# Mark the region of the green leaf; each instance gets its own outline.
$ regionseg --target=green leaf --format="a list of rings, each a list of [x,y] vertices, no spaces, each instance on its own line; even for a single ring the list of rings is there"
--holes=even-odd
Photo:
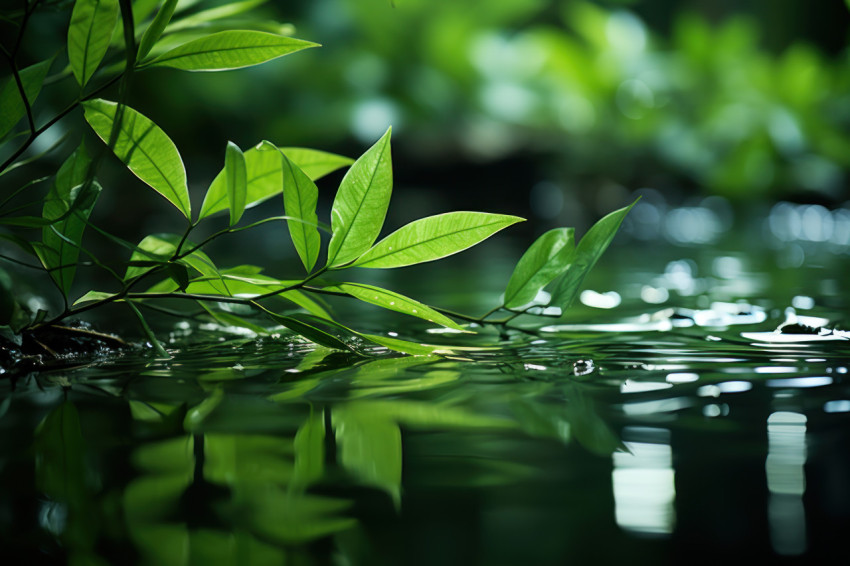
[[[238,146],[232,142],[228,142],[225,160],[225,175],[228,200],[230,215],[230,226],[236,225],[240,219],[245,210],[247,194],[247,172],[244,154]]]
[[[262,142],[244,153],[246,172],[246,209],[282,192],[283,174],[280,153],[276,146],[268,142]],[[228,208],[227,177],[224,168],[214,179],[207,192],[198,218],[202,219],[217,212]]]
[[[86,302],[101,301],[109,298],[115,296],[115,293],[102,292],[91,290],[93,291],[89,291],[75,301],[74,304],[75,305]]]
[[[514,216],[477,212],[452,212],[419,219],[404,226],[386,237],[360,257],[352,266],[375,268],[392,268],[406,266],[436,260],[459,252],[479,243],[499,231],[524,219]]]
[[[573,262],[558,280],[553,292],[550,304],[566,308],[570,306],[576,297],[585,277],[597,262],[612,241],[624,218],[637,201],[630,205],[610,213],[591,227],[578,244]]]
[[[342,292],[365,302],[432,322],[446,327],[465,332],[469,331],[449,318],[436,311],[430,307],[415,300],[394,292],[374,286],[360,283],[338,283],[323,288],[328,290]]]
[[[246,277],[239,276],[228,273],[222,273],[221,277],[213,276],[202,279],[197,279],[189,283],[185,292],[192,294],[203,294],[245,298],[249,299],[291,286],[298,282],[281,280],[265,276],[257,275]],[[300,291],[296,290],[290,290],[279,293],[276,296],[293,303],[319,318],[330,319],[330,314],[320,305]]]
[[[305,338],[320,345],[339,350],[348,351],[358,353],[350,343],[351,339],[356,336],[355,332],[339,324],[306,315],[294,315],[286,316],[268,312],[267,313],[273,320]]]
[[[317,46],[317,44],[297,39],[259,31],[239,30],[231,30],[214,33],[185,43],[161,55],[145,66],[169,67],[189,71],[216,71],[240,68],[259,64],[303,49]]]
[[[377,335],[365,333],[361,333],[361,336],[379,345],[394,351],[400,352],[415,356],[429,355],[437,353],[452,353],[449,347],[423,344],[393,337]]]
[[[179,0],[166,0],[157,13],[154,19],[145,31],[139,44],[137,55],[137,60],[141,61],[145,58],[159,39],[172,17]]]
[[[68,55],[72,71],[77,81],[81,87],[85,86],[100,64],[107,51],[118,18],[119,10],[118,0],[76,0],[72,13],[68,34]]]
[[[128,281],[142,275],[157,266],[166,264],[176,253],[181,236],[174,234],[154,234],[146,237],[140,242],[131,256],[124,280]],[[181,264],[191,267],[204,276],[215,278],[220,278],[220,274],[210,258],[203,251],[197,250],[177,261]],[[183,244],[183,250],[190,249],[194,245],[188,241]]]
[[[284,147],[280,149],[288,159],[296,165],[311,179],[315,181],[328,174],[345,166],[351,165],[354,161],[350,158],[331,153],[313,149],[296,147]]]
[[[13,76],[0,87],[0,138],[6,135],[26,114],[26,109],[18,87]],[[45,78],[54,59],[50,58],[21,70],[19,74],[28,100],[31,106],[34,103],[40,92]]]
[[[241,14],[267,2],[269,0],[245,0],[238,2],[233,2],[198,12],[180,19],[168,27],[168,32],[172,33],[180,30],[193,28],[203,26],[212,22]],[[182,9],[184,2],[181,2]]]
[[[51,223],[42,229],[42,244],[35,248],[45,268],[50,270],[50,275],[67,299],[76,271],[76,264],[79,256],[82,237],[88,219],[102,188],[94,181],[89,181],[88,174],[91,161],[85,150],[85,146],[80,146],[63,164],[57,173],[55,182],[45,200],[42,213],[44,220]]]
[[[238,327],[247,329],[258,335],[266,335],[270,332],[265,328],[260,326],[231,313],[215,309],[208,305],[202,301],[198,301],[199,305],[215,319],[220,325]]]
[[[536,240],[523,255],[517,264],[507,286],[505,293],[504,305],[509,308],[519,307],[532,301],[540,290],[553,280],[570,265],[575,253],[573,228],[556,228],[545,233]]]
[[[321,239],[317,228],[318,218],[316,211],[318,199],[318,190],[314,182],[297,166],[292,163],[285,155],[281,154],[284,175],[283,192],[284,205],[286,214],[294,219],[287,220],[288,229],[294,246],[308,274],[313,268],[318,258],[321,246]]]
[[[191,209],[185,169],[177,148],[171,140],[159,127],[146,117],[129,107],[123,105],[120,111],[117,103],[100,99],[95,99],[83,103],[86,119],[95,132],[105,143],[110,144],[115,155],[139,178],[177,207],[187,219],[191,219]],[[120,129],[113,135],[113,130],[116,126]]]
[[[244,153],[248,178],[247,187],[246,208],[249,208],[279,194],[282,190],[283,182],[283,167],[280,152],[282,152],[313,181],[341,167],[351,163],[350,159],[333,154],[304,148],[286,148],[282,150],[270,142],[263,141]],[[211,183],[202,205],[199,217],[201,219],[228,208],[227,199],[225,174],[223,169]]]
[[[392,169],[390,147],[391,128],[382,137],[353,164],[344,177],[334,200],[331,215],[332,237],[329,245],[327,265],[333,267],[339,266],[355,260],[373,244],[379,234],[384,222],[392,191]]]

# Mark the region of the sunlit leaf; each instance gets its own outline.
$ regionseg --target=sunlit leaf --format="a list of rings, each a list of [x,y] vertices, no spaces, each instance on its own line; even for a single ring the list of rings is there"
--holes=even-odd
[[[246,209],[281,193],[283,185],[283,166],[279,151],[284,151],[285,155],[310,178],[314,181],[335,170],[350,163],[351,160],[334,154],[301,148],[286,148],[279,150],[272,142],[265,141],[244,152],[247,172],[247,188]],[[211,183],[202,205],[199,217],[204,218],[217,212],[228,208],[225,177],[223,169]]]
[[[119,0],[76,0],[72,13],[68,34],[68,56],[73,74],[81,87],[85,86],[100,64],[107,51],[119,14]]]
[[[75,275],[82,237],[89,216],[101,191],[101,187],[96,182],[87,180],[90,161],[84,146],[80,146],[63,164],[57,173],[55,182],[45,200],[43,208],[43,218],[52,223],[42,229],[42,245],[36,247],[39,257],[62,292],[67,298]]]
[[[221,273],[221,277],[217,275],[203,279],[197,279],[190,282],[185,291],[192,294],[217,295],[250,299],[267,294],[289,287],[299,282],[274,279],[263,275],[240,276],[229,273]],[[312,314],[321,318],[330,319],[330,315],[324,307],[302,292],[296,289],[275,293],[275,296],[291,302]]]
[[[12,76],[0,86],[0,140],[27,114],[17,83]],[[23,87],[30,105],[34,103],[40,92],[45,78],[53,60],[52,58],[24,68],[19,73]]]
[[[247,196],[247,173],[244,155],[240,148],[232,142],[228,142],[225,160],[225,175],[226,185],[230,215],[230,225],[233,226],[239,221],[245,209]]]
[[[375,343],[391,350],[400,352],[416,356],[430,355],[436,353],[447,353],[451,351],[449,347],[423,344],[393,337],[363,333],[360,335]]]
[[[524,219],[514,216],[476,212],[452,212],[419,219],[404,226],[383,239],[361,256],[353,265],[358,267],[381,268],[395,268],[435,260],[457,253],[475,245],[501,230]]]
[[[218,20],[232,17],[248,11],[267,2],[269,0],[244,0],[237,2],[233,2],[198,12],[185,17],[181,18],[168,27],[168,32],[172,33],[180,30],[194,28]],[[181,7],[185,3],[181,1]]]
[[[283,196],[285,213],[292,218],[287,221],[288,229],[294,246],[308,273],[312,270],[318,258],[321,246],[321,241],[317,226],[318,220],[316,209],[318,198],[318,190],[314,182],[297,166],[292,163],[286,156],[281,154],[284,180],[283,189]]]
[[[296,147],[283,147],[279,149],[313,181],[341,168],[352,164],[353,160],[347,157],[323,151],[313,149]]]
[[[137,55],[137,60],[141,61],[145,58],[159,39],[166,27],[169,23],[178,4],[178,0],[165,0],[153,20],[144,33],[139,43]]]
[[[74,304],[75,305],[86,302],[99,301],[115,296],[115,293],[103,292],[93,290],[89,291],[75,301]]]
[[[83,102],[86,119],[98,136],[107,144],[112,143],[112,149],[116,156],[138,177],[177,207],[188,220],[192,217],[185,169],[176,146],[164,132],[150,120],[131,108],[122,105],[120,113],[118,103],[98,99]],[[113,129],[116,125],[116,121],[120,121],[119,130],[113,136]]]
[[[551,304],[565,308],[569,307],[574,300],[587,274],[593,267],[610,244],[623,220],[635,203],[628,206],[612,212],[594,224],[582,238],[576,248],[576,252],[573,260],[569,267],[558,280],[552,294]]]
[[[334,200],[331,215],[332,237],[329,244],[327,265],[332,267],[345,264],[355,259],[368,250],[377,238],[383,225],[390,199],[392,188],[392,169],[390,147],[391,128],[369,150],[356,160],[344,177]]]
[[[517,264],[509,281],[505,292],[504,305],[510,309],[524,305],[533,300],[539,291],[558,276],[571,262],[575,253],[573,228],[556,228],[545,233],[536,240],[523,255]]]
[[[360,283],[339,283],[324,287],[326,289],[345,293],[362,301],[379,306],[384,308],[416,317],[450,328],[465,332],[469,331],[446,316],[436,311],[432,308],[415,300],[394,292],[374,286]]]
[[[259,31],[241,30],[231,30],[214,33],[188,42],[162,54],[145,66],[159,66],[191,71],[216,71],[240,68],[259,64],[303,49],[317,46],[317,44],[289,37]]]

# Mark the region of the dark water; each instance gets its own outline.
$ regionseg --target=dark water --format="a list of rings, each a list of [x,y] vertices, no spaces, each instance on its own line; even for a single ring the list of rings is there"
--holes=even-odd
[[[483,331],[471,339],[405,327],[408,336],[454,346],[449,356],[360,358],[273,336],[258,339],[232,334],[220,341],[199,330],[179,339],[168,361],[134,354],[36,375],[0,378],[0,562],[10,564],[467,564],[702,563],[752,557],[772,563],[848,563],[846,538],[850,524],[850,350],[846,335],[831,328],[846,328],[845,257],[831,249],[802,249],[803,265],[788,265],[785,246],[754,253],[634,246],[613,251],[589,282],[584,304],[571,316],[535,333]]]

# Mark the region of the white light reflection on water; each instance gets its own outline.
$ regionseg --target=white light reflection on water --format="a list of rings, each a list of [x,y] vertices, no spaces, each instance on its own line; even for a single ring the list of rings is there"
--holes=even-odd
[[[625,443],[630,452],[617,452],[613,454],[612,484],[615,503],[615,518],[619,527],[627,531],[646,534],[665,535],[672,533],[675,523],[675,475],[672,465],[672,451],[669,441],[669,432],[665,429],[627,427],[623,432]],[[642,441],[628,441],[628,437],[638,438]]]
[[[806,440],[806,417],[798,412],[773,412],[767,419],[768,445],[768,453],[765,465],[767,484],[770,494],[768,502],[768,516],[770,527],[771,542],[774,550],[780,555],[798,555],[805,552],[807,544],[805,513],[803,497],[806,488],[804,470],[807,455]]]
[[[591,290],[583,290],[580,295],[580,301],[587,306],[604,309],[611,309],[620,305],[621,301],[621,296],[616,292],[612,291],[601,293]]]
[[[825,403],[823,408],[824,412],[829,413],[841,413],[850,412],[850,400],[833,400]]]

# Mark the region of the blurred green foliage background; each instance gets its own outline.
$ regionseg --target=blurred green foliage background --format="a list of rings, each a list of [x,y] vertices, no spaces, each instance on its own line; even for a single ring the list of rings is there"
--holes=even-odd
[[[391,124],[394,129],[394,156],[397,184],[406,187],[390,210],[399,222],[426,214],[464,207],[526,215],[552,225],[586,226],[597,216],[625,203],[632,191],[651,187],[674,205],[709,195],[720,195],[740,206],[786,199],[835,205],[844,202],[850,154],[850,77],[846,49],[848,10],[844,0],[461,0],[299,0],[282,3],[249,0],[267,20],[292,22],[294,35],[324,46],[261,66],[232,72],[186,74],[164,68],[137,75],[129,103],[161,125],[175,141],[188,165],[193,194],[199,196],[222,165],[226,140],[248,148],[264,138],[281,145],[301,145],[357,156]],[[46,26],[41,42],[30,42],[41,56],[51,40]],[[194,2],[206,8],[218,2]]]
[[[752,0],[748,2],[525,0],[311,0],[266,7],[294,24],[299,37],[324,44],[321,49],[246,71],[197,77],[166,71],[139,81],[143,99],[158,100],[160,120],[177,139],[200,150],[199,162],[217,166],[224,139],[246,145],[267,138],[278,143],[306,145],[353,154],[378,137],[390,123],[394,126],[398,177],[433,192],[445,188],[468,194],[473,202],[485,197],[514,201],[542,180],[564,188],[568,198],[591,204],[601,213],[624,191],[646,186],[678,194],[719,194],[738,201],[795,196],[800,199],[841,201],[850,159],[850,90],[845,47],[847,10],[843,0]]]

